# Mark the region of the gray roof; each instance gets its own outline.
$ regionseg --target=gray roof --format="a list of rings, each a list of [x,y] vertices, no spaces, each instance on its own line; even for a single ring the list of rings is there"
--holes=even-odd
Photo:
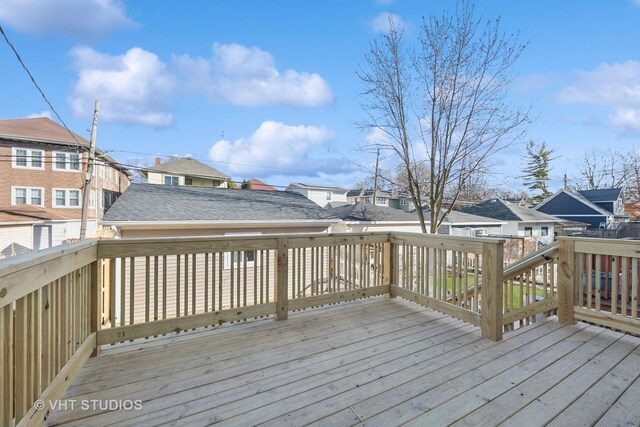
[[[326,208],[325,217],[329,219],[341,219],[347,221],[411,221],[415,222],[419,221],[418,217],[416,213],[408,213],[398,209],[380,206],[358,202],[360,203],[346,205],[332,208]]]
[[[460,209],[462,212],[507,221],[530,222],[557,222],[559,218],[525,207],[514,204],[498,199],[489,199],[474,205],[465,207]]]
[[[581,195],[591,202],[606,202],[615,201],[619,198],[623,188],[611,188],[609,189],[583,190],[578,191]]]
[[[347,191],[346,189],[339,187],[331,186],[311,185],[300,183],[290,183],[286,190],[288,190],[291,188],[295,188],[311,190],[329,191],[342,192],[346,193]]]
[[[447,214],[445,221],[453,224],[458,223],[473,223],[477,224],[494,223],[498,225],[504,222],[504,221],[497,219],[476,215],[453,210]],[[424,213],[428,215],[428,211]]]
[[[590,201],[579,192],[568,189],[561,189],[534,208],[538,211],[560,216],[569,214],[574,215],[590,215],[599,214],[603,216],[612,215],[610,212]]]
[[[202,177],[224,179],[231,180],[230,176],[223,173],[199,161],[192,158],[179,158],[175,157],[167,162],[146,169],[150,172],[157,172],[170,173],[180,175],[197,176]]]
[[[103,222],[126,221],[178,221],[253,220],[257,221],[268,220],[322,220],[327,212],[301,194],[291,192],[217,188],[211,187],[171,186],[147,184],[131,184],[111,207],[103,217]]]

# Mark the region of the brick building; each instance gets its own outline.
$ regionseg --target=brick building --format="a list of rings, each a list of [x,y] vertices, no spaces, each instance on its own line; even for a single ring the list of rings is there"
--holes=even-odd
[[[41,249],[59,244],[67,240],[79,237],[82,203],[82,189],[86,173],[89,142],[77,134],[71,135],[66,129],[48,118],[0,120],[0,258],[35,249]],[[89,221],[87,229],[87,237],[95,235],[97,221],[130,183],[131,174],[101,150],[96,148],[96,161],[88,205]]]

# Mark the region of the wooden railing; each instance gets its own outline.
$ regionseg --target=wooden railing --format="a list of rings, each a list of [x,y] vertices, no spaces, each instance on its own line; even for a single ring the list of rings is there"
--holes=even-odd
[[[562,237],[560,241],[559,307],[558,316],[563,323],[574,323],[577,319],[638,335],[640,335],[640,319],[638,315],[638,291],[640,279],[639,261],[640,255],[640,244],[635,241]]]
[[[562,239],[559,249],[552,247],[503,270],[503,241],[498,239],[477,239],[393,232],[386,233],[250,236],[203,238],[106,240],[76,243],[0,262],[0,422],[4,425],[40,425],[54,401],[59,398],[87,358],[99,351],[100,346],[259,317],[287,318],[292,311],[359,298],[381,295],[402,297],[479,326],[482,336],[498,341],[504,332],[558,310],[558,318],[567,324],[579,319],[640,334],[638,315],[639,244],[615,241]],[[43,411],[35,405],[37,398],[46,403]],[[605,277],[603,286],[593,278]]]
[[[13,425],[14,420],[21,425],[41,425],[49,408],[40,411],[38,399],[44,402],[52,402],[61,397],[72,379],[83,364],[96,350],[96,334],[99,323],[99,270],[97,262],[97,241],[73,244],[63,248],[55,248],[4,260],[0,264],[0,422],[3,427]]]
[[[501,314],[502,288],[501,290],[503,239],[470,239],[445,236],[424,236],[412,234],[394,233],[391,238],[393,265],[391,293],[443,312],[480,327],[483,336],[495,340],[502,339],[502,324],[496,323],[496,315]],[[480,282],[488,283],[483,295],[480,295]]]
[[[557,265],[559,250],[558,243],[553,243],[508,266],[503,273],[504,288],[503,293],[504,300],[502,321],[506,332],[512,331],[520,327],[536,321],[539,316],[546,317],[555,313],[558,307],[557,288]]]

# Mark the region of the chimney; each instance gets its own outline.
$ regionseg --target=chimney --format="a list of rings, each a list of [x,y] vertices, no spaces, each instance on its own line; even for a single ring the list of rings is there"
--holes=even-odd
[[[156,157],[155,160],[155,166],[160,166],[161,164],[161,159],[160,157]]]

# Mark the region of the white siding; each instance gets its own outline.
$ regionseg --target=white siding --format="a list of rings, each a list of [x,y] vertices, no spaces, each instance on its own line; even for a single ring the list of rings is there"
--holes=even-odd
[[[25,224],[21,225],[16,225],[0,226],[0,259],[3,258],[18,255],[29,251],[32,249],[33,237],[31,224]]]

